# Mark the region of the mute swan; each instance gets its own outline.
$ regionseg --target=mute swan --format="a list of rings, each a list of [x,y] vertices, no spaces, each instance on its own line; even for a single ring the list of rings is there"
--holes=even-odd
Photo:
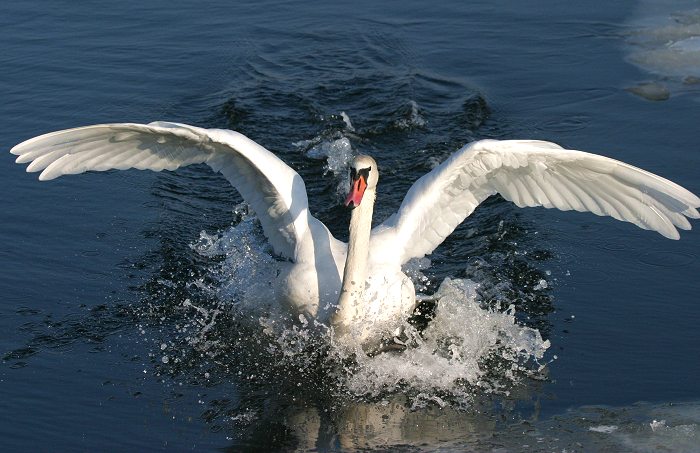
[[[677,228],[688,230],[692,227],[686,218],[699,218],[700,198],[675,183],[622,162],[594,154],[564,149],[554,143],[530,140],[482,140],[468,144],[413,184],[396,213],[372,230],[371,221],[379,176],[376,162],[369,156],[358,156],[351,162],[351,188],[346,203],[352,210],[348,245],[334,238],[325,225],[309,213],[305,184],[299,175],[269,151],[238,132],[218,129],[208,129],[168,122],[154,122],[147,125],[128,123],[96,125],[44,134],[19,144],[11,150],[19,164],[30,162],[27,172],[42,171],[39,180],[50,180],[62,175],[113,169],[173,170],[189,164],[204,163],[224,175],[254,210],[275,253],[287,262],[274,285],[274,298],[298,313],[333,327],[334,333],[361,345],[375,344],[384,335],[390,335],[416,307],[415,287],[400,267],[409,260],[429,254],[486,198],[497,193],[521,207],[530,206],[585,211],[613,217],[659,233],[671,239],[679,239]]]

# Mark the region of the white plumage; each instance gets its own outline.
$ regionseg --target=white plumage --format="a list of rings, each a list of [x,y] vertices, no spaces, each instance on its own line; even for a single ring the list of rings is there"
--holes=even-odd
[[[687,218],[699,218],[700,198],[675,183],[625,163],[590,153],[568,150],[549,142],[521,140],[482,140],[467,145],[413,184],[396,213],[374,229],[356,233],[363,250],[364,268],[356,274],[365,282],[362,296],[349,302],[341,297],[341,304],[353,304],[352,310],[337,308],[348,247],[335,239],[323,223],[309,213],[305,185],[300,176],[272,153],[241,134],[228,130],[200,128],[177,123],[155,122],[147,125],[127,123],[98,125],[55,132],[28,140],[12,148],[18,163],[30,163],[26,171],[43,171],[38,179],[49,180],[62,175],[113,169],[173,170],[194,163],[205,163],[225,176],[254,210],[275,253],[291,261],[276,283],[275,297],[296,311],[331,324],[361,342],[388,332],[409,314],[415,305],[415,293],[409,279],[401,272],[401,266],[411,259],[430,254],[486,198],[497,193],[521,207],[534,206],[591,212],[616,218],[659,233],[671,239],[679,239],[678,229],[691,229]],[[367,189],[371,194],[353,214],[361,224],[370,225],[377,175]],[[359,171],[371,161],[363,157],[352,164]]]

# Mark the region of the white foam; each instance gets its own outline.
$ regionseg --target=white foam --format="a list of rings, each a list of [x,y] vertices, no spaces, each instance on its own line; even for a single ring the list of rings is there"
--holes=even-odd
[[[310,148],[306,154],[308,157],[316,159],[327,159],[327,171],[337,174],[343,171],[347,168],[347,164],[354,154],[351,142],[347,137],[343,136],[333,140],[324,140]]]
[[[548,288],[548,284],[546,280],[544,279],[540,279],[537,284],[533,287],[533,290],[538,291],[538,290],[542,290]]]
[[[395,126],[401,129],[408,129],[416,127],[424,127],[427,123],[426,121],[420,113],[420,109],[418,105],[415,101],[411,100],[408,104],[410,108],[410,110],[407,117],[395,121]]]
[[[438,300],[435,316],[421,336],[413,335],[416,345],[399,354],[383,354],[373,357],[360,356],[358,360],[360,366],[348,378],[347,386],[353,393],[375,396],[407,387],[424,395],[419,400],[429,401],[432,396],[446,393],[458,399],[468,396],[474,387],[485,393],[505,391],[504,382],[510,383],[518,381],[522,373],[526,374],[533,370],[532,364],[541,359],[550,343],[542,339],[538,331],[516,324],[512,305],[506,312],[484,309],[478,304],[476,290],[479,285],[471,281],[447,278],[441,285],[435,296]],[[490,361],[508,363],[499,374],[503,381],[487,379]]]
[[[318,135],[310,139],[300,141],[293,143],[294,146],[304,151],[307,157],[319,160],[326,160],[326,168],[324,174],[331,173],[338,177],[337,192],[339,196],[343,195],[346,191],[349,183],[347,179],[347,170],[350,160],[357,154],[352,145],[350,137],[355,137],[354,133],[355,129],[348,114],[343,111],[339,115],[343,122],[343,129],[339,131],[335,130],[325,131]]]
[[[340,114],[345,124],[348,131],[354,132],[355,130],[354,126],[352,124],[349,116],[343,111]]]
[[[402,270],[412,281],[414,284],[415,289],[417,293],[423,293],[427,291],[430,284],[430,281],[423,271],[429,268],[432,264],[429,258],[425,257],[420,258],[413,258],[403,265]]]
[[[404,352],[388,352],[369,357],[357,349],[348,350],[348,345],[332,345],[328,328],[310,319],[285,316],[285,311],[271,305],[270,283],[276,276],[279,265],[272,256],[257,221],[243,212],[241,223],[220,234],[201,233],[199,241],[191,247],[203,256],[224,256],[223,262],[211,271],[218,284],[206,289],[223,300],[230,301],[240,314],[240,321],[250,323],[265,339],[269,353],[275,354],[288,364],[295,364],[300,367],[317,366],[308,351],[317,349],[319,340],[331,349],[326,359],[330,367],[335,362],[335,377],[351,394],[375,397],[400,390],[413,395],[412,405],[419,406],[433,404],[467,404],[474,393],[507,393],[509,385],[544,368],[539,362],[549,346],[537,330],[516,324],[514,307],[487,309],[481,308],[477,294],[478,283],[469,280],[445,279],[434,296],[438,300],[434,318],[421,334],[406,322],[404,326],[408,347]],[[421,272],[431,263],[427,259],[414,262],[408,267],[420,290],[424,289],[427,280]],[[216,314],[207,312],[197,324],[202,331],[216,321]],[[348,366],[348,352],[357,354],[355,360]],[[193,339],[204,336],[192,334]],[[260,342],[260,338],[250,340]]]
[[[275,281],[280,269],[280,263],[272,257],[270,248],[259,224],[255,217],[249,214],[244,202],[233,210],[241,217],[241,221],[235,226],[220,234],[212,234],[202,231],[199,240],[191,246],[200,255],[208,257],[225,256],[224,263],[212,270],[216,285],[209,285],[201,281],[196,282],[203,290],[208,291],[220,299],[234,302],[240,305],[242,309],[249,309],[254,311],[269,310],[271,282]]]

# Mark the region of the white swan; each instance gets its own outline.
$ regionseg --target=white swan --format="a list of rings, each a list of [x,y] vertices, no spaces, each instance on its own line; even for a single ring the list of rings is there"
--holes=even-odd
[[[332,326],[336,334],[364,345],[375,343],[383,335],[389,335],[415,308],[415,289],[400,267],[409,260],[429,254],[486,198],[497,193],[519,206],[539,206],[607,215],[678,240],[678,229],[691,229],[687,218],[699,218],[700,198],[677,184],[622,162],[585,152],[567,150],[547,141],[485,140],[470,143],[413,184],[397,212],[372,230],[371,226],[378,176],[377,162],[367,156],[356,157],[351,164],[352,186],[346,204],[353,207],[348,245],[334,238],[325,225],[309,213],[305,186],[300,176],[272,153],[238,132],[157,121],[147,125],[127,123],[89,126],[46,134],[23,142],[12,149],[18,163],[31,162],[26,171],[42,171],[39,180],[48,180],[67,174],[118,169],[172,170],[194,163],[204,163],[224,175],[256,213],[275,253],[289,261],[274,285],[274,298],[301,314]]]

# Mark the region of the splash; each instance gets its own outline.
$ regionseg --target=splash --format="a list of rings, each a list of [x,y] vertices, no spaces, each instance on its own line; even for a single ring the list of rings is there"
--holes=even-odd
[[[427,123],[421,114],[419,106],[415,101],[411,100],[401,111],[402,117],[394,121],[395,127],[401,130],[424,127]]]
[[[357,139],[356,131],[348,114],[343,111],[338,115],[330,115],[331,123],[329,127],[313,138],[293,143],[293,145],[304,152],[307,157],[317,160],[326,160],[324,175],[330,172],[337,178],[335,190],[337,198],[343,198],[349,183],[347,172],[348,164],[357,153],[352,145],[351,138]]]
[[[315,159],[327,159],[327,167],[326,172],[330,171],[334,174],[339,174],[347,168],[347,164],[353,156],[355,154],[350,140],[343,135],[338,138],[330,140],[324,140],[313,146],[306,152],[307,157]]]
[[[516,324],[514,306],[509,306],[502,312],[499,306],[494,309],[481,308],[477,294],[478,284],[470,280],[445,278],[434,297],[437,301],[434,317],[422,333],[407,327],[412,344],[403,352],[396,354],[388,353],[372,357],[358,356],[358,368],[348,377],[347,386],[355,394],[375,396],[407,389],[417,393],[414,406],[428,405],[441,395],[449,395],[461,403],[467,403],[470,395],[477,389],[481,393],[508,393],[508,386],[527,375],[531,376],[544,368],[539,363],[549,345],[549,341],[543,339],[537,330]]]
[[[191,245],[192,250],[205,257],[223,257],[225,261],[211,269],[212,283],[207,285],[202,278],[196,281],[197,285],[220,300],[232,301],[241,310],[261,313],[277,309],[271,302],[270,288],[280,271],[280,264],[272,255],[272,251],[257,220],[249,211],[247,204],[242,203],[234,208],[234,214],[239,218],[239,222],[224,233],[212,235],[202,230],[198,241]]]
[[[326,129],[313,138],[296,142],[293,145],[304,152],[308,158],[319,160],[327,159],[326,173],[330,172],[337,175],[346,170],[349,161],[355,154],[349,137],[355,137],[355,129],[348,114],[343,111],[338,115],[329,115]]]
[[[340,114],[346,127],[348,131],[355,132],[355,129],[351,122],[350,117],[343,110]]]
[[[201,233],[200,238],[191,248],[205,257],[219,256],[224,259],[211,269],[215,284],[202,286],[220,299],[228,301],[229,309],[236,321],[247,323],[247,330],[254,333],[247,339],[239,337],[235,348],[247,350],[256,349],[263,356],[256,359],[256,368],[270,367],[266,377],[277,374],[287,375],[290,370],[320,369],[340,392],[364,398],[380,398],[399,392],[409,395],[414,407],[452,404],[465,407],[475,394],[508,394],[512,386],[527,377],[538,377],[544,368],[541,362],[550,343],[535,329],[519,325],[515,317],[515,307],[498,304],[489,308],[482,307],[478,291],[480,284],[470,280],[446,278],[430,299],[436,301],[434,309],[427,317],[427,327],[421,328],[407,321],[404,325],[403,350],[383,353],[370,357],[350,345],[338,344],[326,326],[303,316],[294,317],[272,304],[269,289],[280,265],[271,255],[257,220],[240,207],[241,220],[236,226],[217,234]],[[425,259],[410,265],[409,273],[420,291],[428,288],[427,279],[423,273],[431,263]],[[211,324],[218,320],[210,311],[196,325],[202,332],[211,330]],[[218,343],[233,340],[218,337]]]

